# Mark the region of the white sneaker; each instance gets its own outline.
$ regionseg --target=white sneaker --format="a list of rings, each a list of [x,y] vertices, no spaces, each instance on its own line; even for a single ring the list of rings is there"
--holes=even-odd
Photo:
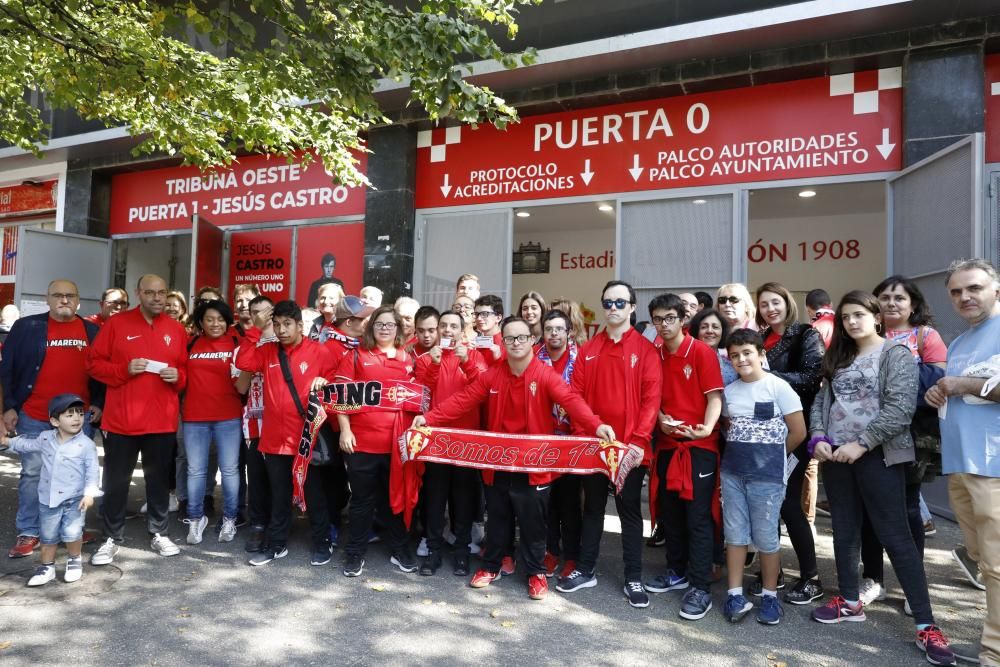
[[[191,545],[201,544],[203,538],[203,534],[208,522],[207,516],[203,516],[196,520],[190,520],[188,533],[186,538],[186,542]]]
[[[91,557],[90,563],[95,566],[102,566],[112,563],[119,550],[119,546],[115,542],[113,538],[108,538]]]
[[[27,581],[27,586],[32,587],[42,586],[55,579],[56,575],[55,564],[40,564],[35,570],[32,577]]]
[[[869,606],[875,601],[881,601],[887,599],[887,594],[883,585],[870,578],[864,578],[859,589],[859,598],[865,606]]]
[[[426,538],[422,538],[417,548],[416,553],[417,557],[426,557],[429,555],[429,551]]]
[[[177,555],[181,552],[180,551],[176,544],[171,541],[169,537],[160,535],[158,532],[152,536],[150,545],[153,550],[157,552],[160,556],[167,557]]]
[[[82,576],[82,557],[68,557],[66,563],[64,575],[64,581],[67,583],[72,583],[80,580]]]
[[[224,517],[218,539],[219,542],[229,542],[233,540],[237,531],[235,518]]]
[[[169,496],[168,512],[176,512],[179,508],[179,504],[178,499],[175,493],[170,493]]]

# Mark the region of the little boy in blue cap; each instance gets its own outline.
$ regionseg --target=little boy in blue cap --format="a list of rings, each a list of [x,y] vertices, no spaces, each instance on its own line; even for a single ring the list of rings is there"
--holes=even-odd
[[[93,504],[94,497],[101,494],[99,486],[99,465],[96,444],[82,432],[87,412],[83,399],[76,395],[63,393],[51,398],[48,408],[52,430],[42,432],[37,438],[0,436],[0,444],[15,453],[41,452],[43,461],[39,486],[40,548],[40,564],[27,583],[28,586],[42,586],[55,578],[55,556],[58,542],[65,543],[68,555],[64,577],[67,583],[78,581],[82,575],[81,549],[86,510]]]

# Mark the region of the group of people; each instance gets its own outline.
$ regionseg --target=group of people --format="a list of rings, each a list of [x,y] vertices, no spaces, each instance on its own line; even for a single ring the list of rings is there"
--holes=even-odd
[[[864,622],[866,605],[883,598],[882,552],[888,553],[916,625],[916,642],[933,664],[954,664],[955,656],[933,616],[924,568],[920,483],[938,470],[948,474],[952,505],[966,539],[959,564],[988,597],[980,661],[1000,666],[1000,511],[992,501],[1000,475],[1000,283],[995,268],[981,259],[954,263],[946,283],[955,310],[971,327],[946,348],[917,284],[895,275],[868,291],[850,291],[834,307],[821,289],[807,296],[810,323],[800,322],[795,298],[783,284],[765,283],[753,295],[741,284],[723,285],[716,295],[667,293],[653,298],[641,322],[633,286],[615,279],[601,290],[602,329],[589,340],[579,303],[528,292],[506,318],[502,298],[481,292],[476,275],[460,276],[451,309],[442,311],[405,296],[385,306],[378,291],[346,296],[339,281],[317,285],[311,324],[294,301],[273,302],[249,284],[235,286],[232,308],[215,287],[200,290],[188,322],[162,277],[147,274],[138,281],[132,310],[125,290],[113,288],[103,294],[101,314],[85,320],[78,316],[79,294],[71,280],[54,280],[48,290],[49,313],[19,319],[7,337],[0,366],[8,447],[22,456],[16,543],[8,555],[27,556],[41,543],[41,562],[29,586],[53,580],[56,544],[67,545],[66,582],[80,579],[84,513],[98,495],[104,536],[90,561],[95,567],[113,562],[123,540],[130,478],[141,454],[151,549],[166,557],[180,552],[168,535],[173,487],[188,525],[187,544],[204,540],[216,464],[221,475],[223,503],[217,540],[231,541],[245,521],[250,565],[261,566],[286,556],[298,475],[294,469],[310,396],[332,382],[416,383],[430,389],[430,411],[415,416],[389,406],[332,414],[318,434],[302,491],[311,534],[311,566],[329,564],[335,545],[344,547],[343,575],[362,575],[369,542],[385,539],[392,564],[403,572],[434,576],[451,550],[451,571],[479,589],[523,566],[530,598],[545,598],[550,576],[566,595],[595,586],[609,485],[604,474],[527,473],[426,463],[415,520],[408,526],[391,481],[395,443],[409,427],[452,427],[517,435],[586,435],[636,446],[644,455],[614,497],[621,528],[624,595],[633,607],[648,607],[650,592],[683,591],[679,615],[686,620],[701,620],[713,607],[710,584],[728,570],[724,618],[737,623],[758,603],[757,621],[779,624],[786,604],[809,605],[827,595],[817,569],[814,522],[818,473],[822,475],[831,517],[839,593],[811,611],[818,623]],[[667,552],[663,572],[644,580],[642,488],[648,475],[651,518]],[[798,579],[786,586],[780,558],[780,517],[798,561]],[[104,436],[104,479],[97,486],[95,426]],[[760,573],[744,588],[748,549],[759,554]],[[478,545],[477,527],[486,519],[485,539]],[[422,561],[412,545],[421,538]]]

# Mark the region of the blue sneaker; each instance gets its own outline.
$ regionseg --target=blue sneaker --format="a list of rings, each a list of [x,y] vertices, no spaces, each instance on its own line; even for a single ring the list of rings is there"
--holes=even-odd
[[[677,575],[672,569],[668,569],[664,574],[655,577],[644,584],[645,589],[649,592],[656,593],[661,593],[673,590],[681,590],[689,588],[689,582],[686,575]]]
[[[746,599],[742,594],[738,595],[729,594],[723,612],[726,619],[732,623],[737,623],[753,608],[753,604]]]
[[[334,547],[338,546],[339,531],[337,525],[331,525],[329,532],[329,539],[332,546]]]
[[[781,604],[775,596],[766,595],[762,597],[761,605],[757,615],[757,620],[759,623],[773,625],[778,624],[783,616],[783,608]]]
[[[683,597],[679,616],[687,620],[700,620],[712,609],[711,594],[707,591],[695,588],[691,588]]]

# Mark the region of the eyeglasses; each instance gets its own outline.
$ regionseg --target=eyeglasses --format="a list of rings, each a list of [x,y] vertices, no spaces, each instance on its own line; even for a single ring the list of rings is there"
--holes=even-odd
[[[483,319],[495,316],[495,313],[491,310],[484,311],[476,311],[474,316],[478,319]]]
[[[739,297],[735,296],[724,297],[726,296],[721,296],[717,298],[717,303],[721,306],[727,303],[734,305],[741,302],[743,300]]]
[[[128,305],[126,301],[118,300],[109,300],[104,302],[107,305],[112,308],[123,308]]]
[[[652,323],[657,326],[664,324],[672,325],[677,322],[680,318],[674,315],[662,316],[664,317],[654,316],[651,319]]]
[[[520,344],[524,344],[529,340],[530,336],[523,334],[516,336],[505,336],[502,338],[503,342],[507,345],[513,345],[515,342]]]
[[[64,300],[68,301],[73,300],[79,298],[79,295],[75,293],[52,293],[47,296],[58,301],[62,301]]]
[[[622,310],[632,302],[625,300],[627,299],[619,298],[617,299],[603,299],[601,303],[604,310],[610,310],[614,306],[617,310]]]
[[[559,334],[564,333],[568,330],[564,327],[545,327],[542,332],[547,335],[552,334]]]
[[[394,330],[398,325],[394,322],[373,322],[373,328],[377,330]]]

